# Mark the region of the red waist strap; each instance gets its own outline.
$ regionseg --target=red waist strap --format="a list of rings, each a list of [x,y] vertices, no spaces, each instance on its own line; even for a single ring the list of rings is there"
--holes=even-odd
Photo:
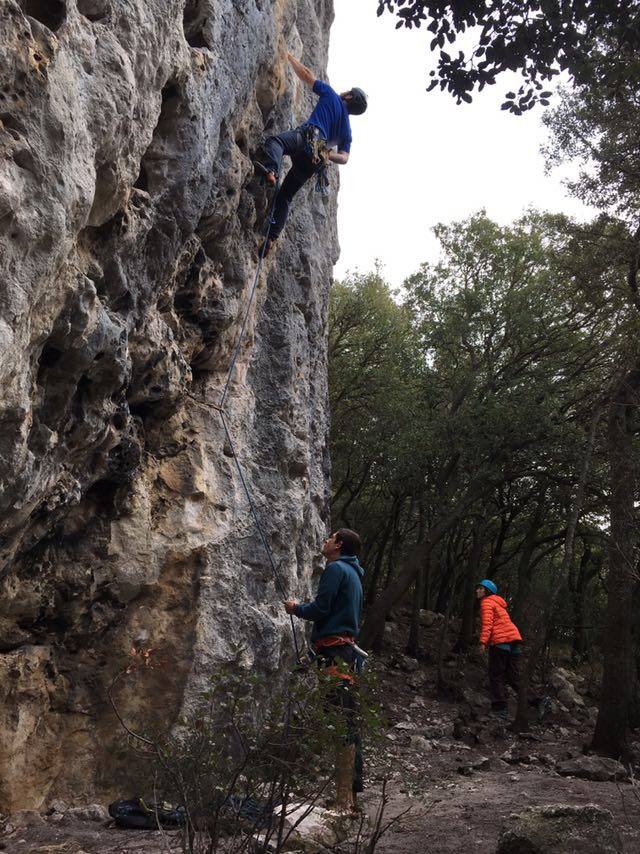
[[[355,645],[355,640],[354,636],[344,635],[342,636],[328,636],[317,639],[314,643],[314,648],[317,650],[324,648],[342,645]]]

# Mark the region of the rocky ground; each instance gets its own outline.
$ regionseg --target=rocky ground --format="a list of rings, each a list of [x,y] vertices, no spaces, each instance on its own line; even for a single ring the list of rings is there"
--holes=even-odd
[[[553,699],[552,714],[542,726],[534,724],[529,733],[517,735],[488,716],[483,662],[471,656],[448,656],[444,667],[452,688],[445,698],[437,692],[435,664],[430,660],[420,662],[403,654],[407,627],[402,620],[388,626],[387,651],[380,659],[380,673],[388,725],[385,735],[390,769],[388,817],[404,813],[380,841],[377,850],[383,854],[404,854],[417,850],[438,854],[459,851],[481,854],[522,854],[526,852],[636,852],[640,850],[640,791],[634,784],[634,769],[583,753],[594,719],[594,699],[590,676],[557,666],[550,670],[547,688]],[[76,854],[145,852],[151,854],[180,849],[177,836],[153,832],[121,831],[110,826],[105,807],[53,803],[48,814],[22,812],[5,817],[1,851]],[[440,628],[440,617],[425,613],[424,649],[435,649]],[[370,773],[370,786],[364,802],[370,813],[379,801],[383,768]]]
[[[387,629],[389,637],[394,637],[397,651],[385,658],[384,687],[390,727],[386,735],[396,762],[389,813],[400,812],[413,803],[412,809],[381,841],[378,850],[390,854],[421,850],[441,854],[461,851],[479,854],[536,852],[613,851],[635,852],[640,850],[640,792],[620,762],[583,754],[595,717],[595,700],[589,678],[559,666],[551,669],[546,690],[552,698],[552,712],[543,725],[534,724],[529,732],[518,736],[489,716],[483,662],[473,656],[448,656],[444,669],[455,696],[443,698],[436,689],[436,668],[401,655],[407,629],[401,623]],[[543,828],[551,823],[547,816],[533,815],[544,839],[535,841],[543,847],[527,847],[521,840],[509,848],[506,833],[498,846],[501,830],[518,823],[508,817],[534,807],[559,804],[581,807],[593,803],[611,812],[612,820],[604,814],[588,815],[589,831],[583,836],[562,819],[560,831],[565,847],[555,847]],[[439,623],[438,619],[426,630],[428,647],[435,648]],[[425,623],[434,619],[425,613]]]

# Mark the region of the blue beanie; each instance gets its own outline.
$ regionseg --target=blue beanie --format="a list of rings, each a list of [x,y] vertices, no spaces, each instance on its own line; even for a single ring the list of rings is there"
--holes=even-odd
[[[482,586],[492,594],[497,594],[498,589],[494,582],[488,579],[483,579],[485,580],[480,581],[478,586]]]

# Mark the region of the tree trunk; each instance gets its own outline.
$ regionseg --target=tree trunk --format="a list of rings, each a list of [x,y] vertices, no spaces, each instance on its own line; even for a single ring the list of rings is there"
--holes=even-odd
[[[492,579],[494,578],[498,561],[502,553],[503,549],[511,524],[511,517],[503,513],[501,516],[499,530],[491,551],[489,562],[486,571],[486,577]]]
[[[576,576],[570,585],[573,613],[572,660],[576,663],[582,663],[588,656],[587,632],[585,625],[585,607],[586,595],[589,582],[595,573],[598,559],[593,557],[590,546],[585,545]]]
[[[417,574],[414,586],[414,594],[412,604],[412,612],[408,642],[406,649],[406,653],[411,656],[417,658],[420,650],[420,613],[424,599],[425,573],[428,564],[428,560]],[[423,538],[425,530],[425,514],[423,505],[421,502],[419,516],[418,541]]]
[[[576,489],[576,494],[570,509],[568,516],[562,564],[548,605],[547,634],[547,642],[549,638],[549,630],[552,624],[555,609],[558,601],[565,588],[572,564],[576,529],[583,507],[585,494],[596,440],[597,430],[603,414],[603,408],[599,405],[594,411],[591,421],[581,470]]]
[[[475,588],[479,581],[479,568],[484,542],[482,535],[485,517],[481,516],[475,521],[472,532],[472,543],[466,567],[464,583],[461,626],[457,642],[454,647],[454,651],[461,653],[467,652],[473,643],[474,618],[475,614]]]
[[[445,613],[445,617],[442,623],[438,639],[437,662],[437,686],[439,691],[446,691],[449,686],[444,675],[444,662],[447,638],[453,600],[453,596],[450,596],[447,605]],[[455,583],[455,567],[453,570],[454,576],[452,579],[452,587]]]
[[[630,695],[629,722],[631,729],[637,729],[640,725],[640,585],[636,583],[634,593],[632,607],[632,670],[633,678]],[[636,575],[640,569],[640,564],[636,570]]]
[[[420,654],[420,614],[424,598],[425,578],[428,568],[428,562],[418,573],[415,583],[412,611],[412,616],[408,641],[406,649],[406,653],[410,656],[418,658]]]
[[[418,541],[408,555],[396,577],[370,607],[361,637],[363,645],[371,645],[376,638],[380,637],[384,630],[384,621],[387,614],[406,592],[417,574],[429,558],[432,548],[451,527],[455,522],[459,520],[486,491],[492,483],[488,480],[480,479],[471,484],[464,495],[449,513],[426,532],[424,541]]]
[[[381,541],[379,545],[373,569],[369,578],[365,598],[365,606],[369,605],[375,597],[381,573],[388,542],[394,526],[394,520],[401,504],[396,497],[393,503]]]
[[[518,583],[517,593],[514,601],[513,612],[514,621],[527,641],[527,626],[531,584],[531,562],[537,543],[538,532],[541,526],[546,504],[547,485],[545,484],[539,487],[536,508],[522,545],[520,558],[517,571]]]
[[[632,595],[635,584],[635,569],[636,519],[634,506],[637,477],[632,441],[632,416],[637,406],[637,392],[640,385],[640,365],[636,365],[625,377],[610,403],[607,443],[610,475],[610,534],[608,552],[609,564],[607,582],[608,595],[604,641],[603,676],[598,716],[592,743],[593,750],[615,758],[628,756],[627,730],[629,714],[630,686],[632,681],[631,620]]]

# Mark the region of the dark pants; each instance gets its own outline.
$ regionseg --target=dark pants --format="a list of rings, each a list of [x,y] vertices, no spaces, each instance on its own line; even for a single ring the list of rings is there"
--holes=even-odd
[[[521,650],[520,644],[515,643],[511,646],[518,651],[514,652],[494,646],[489,647],[489,676],[491,705],[494,710],[507,710],[507,686],[511,687],[517,695],[519,691]],[[538,707],[542,701],[541,697],[529,692],[527,696],[527,704],[532,707]]]
[[[507,686],[511,686],[517,695],[519,688],[519,666],[521,654],[502,649],[495,646],[489,646],[488,658],[490,693],[492,709],[507,709]]]
[[[295,129],[267,138],[263,146],[265,154],[264,163],[265,167],[279,176],[281,176],[283,156],[288,155],[292,161],[292,166],[279,189],[275,204],[270,233],[270,237],[274,239],[280,235],[289,214],[293,198],[302,187],[315,173],[315,169],[307,152],[305,139],[302,130]]]
[[[362,792],[364,788],[362,742],[358,725],[358,713],[356,693],[356,686],[348,680],[342,680],[332,692],[331,699],[332,704],[344,714],[346,727],[346,745],[355,745],[355,754],[353,792]],[[317,663],[320,668],[324,669],[334,666],[337,661],[355,672],[357,664],[357,656],[350,644],[324,648],[318,653]]]

